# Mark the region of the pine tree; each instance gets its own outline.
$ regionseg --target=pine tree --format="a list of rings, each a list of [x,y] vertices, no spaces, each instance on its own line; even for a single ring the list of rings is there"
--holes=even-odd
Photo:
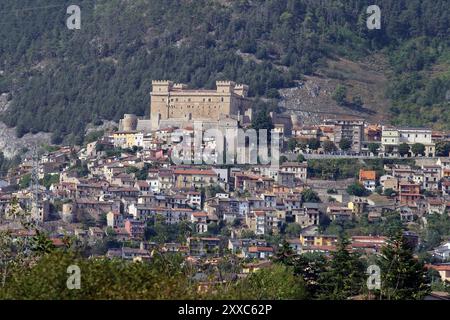
[[[295,274],[302,277],[304,281],[310,298],[315,298],[319,292],[320,286],[319,280],[327,265],[327,261],[325,256],[321,254],[311,254],[308,253],[299,255],[295,262],[294,269]]]
[[[358,255],[349,251],[348,247],[351,242],[345,237],[341,237],[338,242],[337,251],[332,254],[332,258],[327,267],[319,279],[320,287],[319,299],[343,300],[353,296],[358,295],[361,291],[365,282],[365,273],[364,266]]]
[[[430,290],[427,281],[427,275],[426,271],[421,263],[413,257],[413,250],[399,231],[396,235],[389,237],[388,245],[382,248],[379,264],[381,271],[381,297],[390,300],[411,300],[422,299]]]
[[[297,260],[297,256],[295,253],[289,245],[289,243],[285,240],[284,240],[282,245],[278,250],[272,260],[276,263],[282,264],[286,266],[293,266],[295,263],[296,258]]]

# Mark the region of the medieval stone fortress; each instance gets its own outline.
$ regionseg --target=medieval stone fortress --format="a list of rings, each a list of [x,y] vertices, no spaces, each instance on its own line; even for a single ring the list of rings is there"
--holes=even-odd
[[[126,115],[120,122],[119,131],[142,131],[147,132],[154,130],[172,127],[183,128],[187,126],[191,126],[196,122],[200,122],[204,128],[215,127],[237,127],[238,124],[250,123],[252,118],[252,112],[248,95],[248,86],[244,84],[237,84],[232,81],[216,81],[216,90],[198,89],[189,89],[187,85],[165,80],[154,80],[152,83],[150,110],[150,120],[146,119],[139,119],[134,115]]]

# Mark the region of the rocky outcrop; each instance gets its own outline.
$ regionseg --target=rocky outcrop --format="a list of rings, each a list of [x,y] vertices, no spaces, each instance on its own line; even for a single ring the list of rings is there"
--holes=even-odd
[[[29,150],[35,145],[49,144],[51,135],[48,133],[27,134],[20,138],[16,137],[14,128],[8,128],[4,123],[0,122],[0,149],[4,154],[6,158],[11,158],[23,151],[25,148]]]

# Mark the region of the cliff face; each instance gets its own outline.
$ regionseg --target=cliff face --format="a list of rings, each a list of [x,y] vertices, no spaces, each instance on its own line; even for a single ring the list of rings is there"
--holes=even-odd
[[[17,138],[15,128],[8,128],[4,123],[0,122],[0,150],[6,158],[11,158],[20,153],[26,150],[30,150],[33,145],[50,144],[50,134],[41,132],[36,134],[32,134],[30,133],[25,135],[21,138]],[[11,97],[9,93],[4,93],[0,95],[0,115],[7,111],[11,106]]]
[[[15,132],[15,128],[9,128],[4,124],[0,122],[0,149],[3,153],[6,158],[11,158],[25,150],[30,150],[35,145],[50,144],[50,134],[41,132],[36,134],[26,134],[21,138],[17,138]]]

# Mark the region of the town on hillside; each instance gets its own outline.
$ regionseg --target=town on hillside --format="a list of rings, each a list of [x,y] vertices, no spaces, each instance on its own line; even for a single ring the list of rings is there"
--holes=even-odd
[[[427,270],[435,271],[436,292],[450,277],[450,132],[440,132],[427,128],[400,127],[366,122],[360,118],[338,115],[328,115],[315,124],[307,123],[300,117],[273,112],[262,114],[251,108],[247,95],[248,86],[230,81],[218,81],[214,90],[189,89],[186,85],[165,81],[153,81],[152,86],[149,119],[126,113],[116,128],[89,133],[84,146],[38,146],[17,165],[2,173],[0,184],[0,232],[8,232],[16,239],[26,239],[45,233],[53,248],[63,248],[70,243],[77,246],[86,256],[149,262],[158,254],[167,255],[178,254],[196,270],[194,278],[200,290],[245,277],[258,270],[270,267],[281,250],[288,250],[297,255],[319,254],[327,258],[337,250],[343,233],[348,239],[348,249],[368,258],[379,255],[394,228],[398,228],[411,246],[416,258],[425,258]],[[219,162],[216,150],[220,145],[231,146],[233,138],[226,134],[230,130],[268,129],[279,134],[279,145],[268,147],[271,155],[278,147],[279,159],[274,163],[231,164]],[[191,153],[208,151],[214,161],[174,163],[173,156],[181,144]],[[217,265],[230,257],[240,263],[226,276],[204,266]],[[197,127],[203,132],[212,129],[223,135],[202,137],[197,152],[193,148]],[[246,152],[245,148],[234,151]]]

